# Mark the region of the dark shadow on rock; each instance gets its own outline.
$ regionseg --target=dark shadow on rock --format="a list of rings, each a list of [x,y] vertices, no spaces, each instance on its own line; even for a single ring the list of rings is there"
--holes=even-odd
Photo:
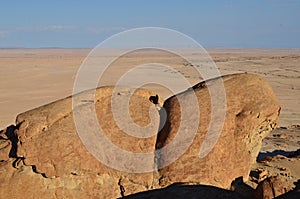
[[[185,199],[192,198],[206,199],[217,198],[222,199],[226,198],[231,199],[235,199],[252,198],[250,197],[246,197],[236,192],[219,188],[213,186],[203,185],[183,185],[179,183],[176,183],[165,188],[152,190],[133,194],[122,198],[129,199],[166,199],[187,198]]]
[[[158,95],[154,96],[150,96],[149,98],[149,102],[150,101],[154,104],[158,104],[159,97],[158,96]]]
[[[236,178],[231,184],[231,188],[230,189],[235,192],[241,194],[241,196],[245,197],[245,198],[249,197],[247,198],[253,198],[255,195],[255,191],[252,187],[248,185],[243,182],[243,177],[238,177],[240,178]]]
[[[15,159],[12,164],[12,166],[16,168],[16,164],[17,165],[19,161],[24,159],[23,157],[19,157],[17,156],[18,142],[18,137],[15,131],[18,130],[21,124],[20,122],[17,126],[12,125],[8,126],[5,130],[1,130],[0,135],[0,139],[5,140],[9,140],[11,144],[11,147],[8,156],[9,158],[13,158]]]
[[[17,158],[17,148],[18,138],[16,134],[15,135],[15,130],[19,127],[17,127],[13,125],[9,125],[11,126],[7,127],[5,132],[4,133],[8,139],[9,140],[11,141],[12,145],[11,149],[9,153],[9,157],[12,158]]]
[[[263,159],[267,157],[273,157],[279,155],[281,155],[289,158],[292,157],[299,156],[300,152],[300,149],[296,150],[298,151],[289,151],[279,150],[275,150],[271,152],[260,152],[257,158],[257,161],[261,161]]]

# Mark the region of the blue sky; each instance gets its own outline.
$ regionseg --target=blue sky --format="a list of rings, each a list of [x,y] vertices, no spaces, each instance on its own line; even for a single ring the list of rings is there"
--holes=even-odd
[[[110,36],[119,32],[133,28],[154,26],[173,29],[181,32],[193,38],[205,47],[250,48],[300,48],[300,0],[200,0],[118,0],[99,1],[93,0],[51,0],[47,1],[37,0],[3,0],[0,5],[0,47],[25,47],[30,48],[51,47],[82,48],[95,46]]]

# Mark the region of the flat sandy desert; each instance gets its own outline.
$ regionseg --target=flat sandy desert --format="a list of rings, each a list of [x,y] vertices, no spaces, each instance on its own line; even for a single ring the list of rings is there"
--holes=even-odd
[[[0,49],[0,70],[1,74],[0,83],[1,87],[0,98],[0,130],[13,123],[17,114],[65,97],[71,95],[77,71],[90,51],[90,49]],[[259,74],[268,80],[280,102],[282,108],[280,118],[279,126],[285,127],[300,124],[300,49],[211,49],[207,51],[213,59],[222,75],[245,72]],[[192,84],[198,83],[201,79],[200,77],[193,77],[189,71],[188,66],[181,60],[177,60],[167,54],[154,54],[156,62],[160,62],[170,64],[174,68],[178,67]],[[134,57],[126,57],[121,60],[110,74],[114,74],[118,77],[118,72],[120,68],[140,63],[152,56],[149,53],[145,54],[140,53]],[[176,79],[172,75],[172,71],[165,70],[160,73],[162,78],[167,78],[176,85]],[[172,93],[166,92],[167,90],[157,87],[153,90],[160,93],[159,94],[166,98]],[[143,78],[143,75],[148,75],[147,70],[140,72],[139,78]],[[113,55],[114,51],[107,51],[107,56]]]

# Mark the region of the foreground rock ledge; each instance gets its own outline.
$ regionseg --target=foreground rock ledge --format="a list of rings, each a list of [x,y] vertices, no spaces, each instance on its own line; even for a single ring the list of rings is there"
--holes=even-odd
[[[210,96],[206,86],[201,83],[194,87],[201,113],[197,134],[188,149],[177,161],[158,171],[134,174],[113,169],[103,164],[87,151],[77,134],[73,119],[72,104],[72,98],[69,97],[18,115],[15,126],[11,126],[1,132],[0,136],[0,198],[33,198],[42,196],[46,198],[114,198],[139,192],[167,186],[177,182],[211,185],[228,189],[233,179],[243,176],[245,180],[249,176],[250,166],[256,159],[263,138],[276,126],[280,108],[277,100],[269,84],[259,76],[247,74],[227,76],[222,78],[225,86],[227,106],[225,123],[219,139],[212,151],[205,158],[199,159],[199,150],[208,129],[210,118]],[[165,151],[154,158],[154,150],[165,146],[172,140],[180,123],[180,108],[177,100],[182,97],[188,106],[191,89],[167,100],[164,104],[167,114],[167,124],[156,138],[159,120],[159,115],[154,113],[150,115],[149,111],[154,105],[149,101],[149,97],[157,94],[144,89],[135,90],[120,87],[118,94],[120,100],[131,95],[129,106],[130,116],[137,125],[146,126],[151,123],[150,128],[154,135],[146,138],[138,138],[129,136],[121,130],[114,120],[111,109],[111,103],[112,87],[103,87],[96,90],[95,99],[91,101],[89,92],[82,93],[77,96],[81,103],[74,110],[95,104],[98,121],[108,139],[115,145],[125,150],[137,153],[153,153],[153,159],[141,166],[157,168],[172,151]],[[126,168],[134,170],[135,166],[143,162],[133,162],[129,160]],[[190,117],[185,119],[193,120],[194,116],[192,112]],[[117,157],[105,157],[109,160]]]

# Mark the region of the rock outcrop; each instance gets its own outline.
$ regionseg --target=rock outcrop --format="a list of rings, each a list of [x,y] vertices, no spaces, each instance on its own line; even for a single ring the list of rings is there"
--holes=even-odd
[[[276,126],[280,110],[280,107],[271,87],[264,79],[256,75],[248,74],[229,75],[222,78],[226,93],[226,115],[222,131],[217,140],[212,150],[204,157],[199,157],[201,146],[205,141],[209,127],[212,108],[210,94],[207,86],[201,84],[194,86],[194,90],[187,90],[187,91],[172,97],[165,101],[164,106],[167,113],[167,124],[158,137],[159,148],[169,144],[174,138],[177,133],[179,128],[182,123],[191,123],[199,119],[199,127],[187,151],[177,160],[159,171],[160,177],[160,186],[167,186],[176,182],[185,182],[212,185],[227,189],[230,187],[232,181],[239,177],[243,177],[246,182],[251,168],[251,164],[255,162],[262,143],[262,139]],[[189,107],[190,100],[193,96],[193,92],[196,95],[200,112],[200,118],[197,112],[193,111],[186,117],[181,118],[181,107]],[[173,153],[177,153],[176,149],[165,150],[160,156],[160,164],[164,164],[165,159],[168,160]],[[176,144],[179,149],[186,140],[182,140]],[[215,81],[219,81],[219,79],[206,82],[206,84],[214,85]],[[188,131],[185,136],[190,136]],[[193,110],[193,106],[189,108]],[[184,102],[179,104],[179,101]]]
[[[251,165],[256,159],[262,140],[276,125],[280,109],[278,102],[269,84],[259,76],[247,74],[240,74],[222,77],[226,94],[225,120],[220,136],[212,149],[206,156],[199,158],[199,151],[210,126],[211,114],[211,99],[207,84],[214,84],[217,79],[196,85],[192,88],[165,101],[160,117],[156,108],[163,106],[160,99],[157,106],[149,101],[149,96],[156,96],[156,93],[143,89],[137,89],[117,88],[115,97],[116,101],[111,100],[114,87],[103,87],[96,90],[95,96],[89,91],[74,96],[76,103],[72,105],[72,98],[69,97],[18,115],[15,126],[11,126],[0,132],[0,198],[26,198],[43,196],[43,198],[116,198],[156,188],[162,188],[178,182],[209,185],[229,189],[232,181],[240,176],[246,179],[249,175]],[[169,144],[176,135],[181,122],[186,122],[193,125],[197,124],[196,133],[186,151],[174,162],[164,167],[160,167],[174,151],[163,150],[155,151]],[[181,118],[180,106],[195,111],[190,99],[191,93],[195,93],[200,115],[199,119],[192,111],[188,116]],[[136,154],[148,154],[144,157],[123,156],[114,148],[107,147],[107,140],[118,149]],[[165,109],[167,114],[167,122],[161,132],[157,134],[161,118]],[[99,124],[104,134],[100,136],[95,128],[95,123]],[[95,110],[96,121],[88,117]],[[178,149],[186,141],[181,139],[177,144]],[[115,110],[111,108],[114,103],[121,105]],[[128,124],[129,119],[135,122],[137,127]],[[148,127],[144,133],[139,127]],[[183,131],[188,134],[189,127]],[[114,121],[119,117],[119,122]]]
[[[69,97],[18,115],[16,121],[16,127],[11,127],[1,133],[1,167],[0,182],[1,198],[28,198],[43,195],[43,198],[52,198],[57,195],[66,198],[114,198],[149,189],[152,185],[153,177],[152,171],[139,174],[122,172],[105,165],[88,152],[79,137],[74,121],[74,111],[80,111],[79,117],[85,117],[93,112],[91,107],[95,107],[98,121],[105,135],[113,144],[121,149],[138,153],[153,153],[155,149],[156,135],[159,123],[159,116],[157,111],[149,116],[149,111],[151,107],[155,109],[153,104],[147,99],[155,93],[142,89],[135,90],[124,88],[117,89],[116,98],[121,100],[131,96],[129,103],[129,112],[132,120],[138,125],[147,126],[151,118],[153,125],[149,127],[154,134],[147,138],[139,138],[127,135],[117,124],[113,118],[113,113],[111,109],[111,96],[114,88],[110,87],[97,88],[94,99],[91,92],[85,92],[76,96],[76,103],[72,111],[72,98]],[[128,169],[134,168],[138,162],[128,160],[126,165]],[[93,124],[82,124],[88,133],[92,133]],[[142,167],[153,167],[154,156]],[[115,110],[120,114],[128,111],[121,109]],[[127,124],[126,118],[122,118],[123,124]],[[117,157],[104,157],[112,160]],[[120,159],[114,162],[121,164]],[[117,103],[123,104],[119,100]],[[103,145],[102,150],[106,150]]]

